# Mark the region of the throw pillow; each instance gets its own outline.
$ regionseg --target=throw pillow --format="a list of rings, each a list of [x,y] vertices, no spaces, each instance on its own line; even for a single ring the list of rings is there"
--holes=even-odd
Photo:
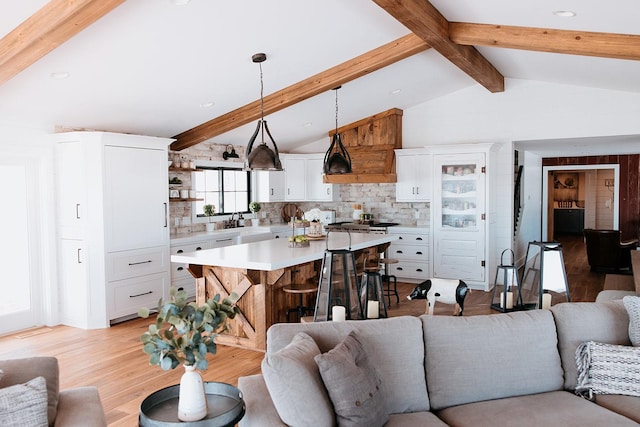
[[[592,394],[617,394],[633,396],[640,396],[640,347],[625,346],[588,341],[581,344],[576,351],[576,358],[578,377],[576,389],[577,394],[588,394],[589,398],[593,398]]]
[[[640,346],[640,296],[624,296],[623,301],[624,305],[628,313],[630,322],[629,325],[629,336],[633,346],[637,347]]]
[[[274,353],[266,355],[262,362],[262,372],[268,390],[278,414],[284,423],[290,426],[335,426],[335,415],[314,359],[321,352],[312,337],[305,333],[301,332],[294,336],[290,344]]]
[[[24,384],[19,384],[0,389],[0,426],[23,427],[48,427],[47,410],[47,391],[45,377],[37,377]]]
[[[334,408],[339,426],[365,426],[369,427],[382,426],[387,422],[389,417],[384,396],[381,389],[382,382],[378,373],[368,358],[366,352],[355,331],[352,331],[344,340],[333,349],[326,353],[314,357]]]

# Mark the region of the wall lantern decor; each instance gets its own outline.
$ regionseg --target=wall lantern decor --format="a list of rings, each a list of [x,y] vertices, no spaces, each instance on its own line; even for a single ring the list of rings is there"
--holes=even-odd
[[[341,86],[334,88],[336,96],[335,111],[336,130],[332,138],[331,144],[325,155],[323,170],[325,174],[343,174],[352,172],[351,160],[349,155],[341,140],[341,136],[338,132],[338,90]]]
[[[262,53],[257,53],[252,56],[252,61],[259,64],[260,68],[260,81],[261,87],[260,98],[261,118],[258,122],[256,129],[249,141],[246,154],[245,170],[261,170],[282,171],[282,165],[280,160],[277,146],[268,128],[267,123],[264,119],[264,99],[263,95],[264,89],[262,67],[261,63],[267,59],[266,54]],[[273,145],[274,150],[270,149],[265,142],[264,133],[266,132]],[[254,143],[259,132],[261,133],[261,143],[254,148]]]
[[[222,156],[224,160],[228,160],[230,158],[239,158],[239,156],[236,152],[234,146],[229,144],[226,148],[225,152],[223,152]]]

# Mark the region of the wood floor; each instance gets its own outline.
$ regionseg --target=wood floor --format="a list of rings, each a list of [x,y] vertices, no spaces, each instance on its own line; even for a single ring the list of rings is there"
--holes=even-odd
[[[38,328],[0,337],[0,358],[14,358],[41,355],[52,355],[59,359],[61,374],[60,383],[61,389],[87,385],[94,385],[98,387],[109,426],[136,426],[139,407],[142,400],[155,390],[178,383],[182,373],[180,369],[165,372],[156,366],[149,366],[147,355],[143,353],[139,339],[149,323],[149,319],[136,319],[105,329],[87,331],[64,326]],[[560,236],[572,300],[577,301],[593,301],[603,286],[604,274],[590,273],[586,260],[586,255],[581,237]],[[237,385],[237,377],[259,373],[263,353],[218,345],[218,354],[210,358],[210,368],[202,374],[206,381],[218,381]],[[393,303],[389,311],[390,316],[423,314],[426,307],[425,300],[407,301],[406,297],[415,285],[399,282],[400,304]],[[476,315],[495,313],[490,307],[492,294],[474,290],[466,300],[464,315]],[[436,303],[435,315],[451,315],[454,306]]]

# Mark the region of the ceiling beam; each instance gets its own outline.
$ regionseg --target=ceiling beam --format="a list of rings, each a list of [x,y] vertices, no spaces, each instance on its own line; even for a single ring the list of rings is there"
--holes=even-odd
[[[386,44],[338,65],[264,97],[264,114],[267,115],[281,110],[363,76],[421,52],[429,48],[428,44],[414,34],[410,34]],[[261,118],[260,99],[246,105],[213,119],[175,136],[176,141],[171,144],[170,148],[177,151],[182,150]]]
[[[118,6],[126,0],[52,0],[0,40],[0,86],[50,52]]]
[[[414,33],[424,40],[447,59],[490,91],[495,92],[504,92],[504,78],[493,65],[472,46],[467,46],[454,43],[449,37],[449,23],[444,17],[432,4],[425,0],[372,0],[388,13]]]
[[[633,35],[564,30],[497,25],[464,23],[453,23],[449,23],[449,35],[453,42],[464,45],[487,46],[557,53],[634,60],[640,60],[640,35]]]

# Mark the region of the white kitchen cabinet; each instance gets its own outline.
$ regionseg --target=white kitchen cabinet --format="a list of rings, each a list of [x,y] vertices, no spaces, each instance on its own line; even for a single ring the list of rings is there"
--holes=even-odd
[[[257,202],[276,202],[285,200],[285,173],[282,171],[256,171],[255,174],[256,179],[255,182],[255,198]]]
[[[285,181],[286,187],[285,200],[290,201],[336,201],[338,196],[339,186],[332,184],[325,184],[323,181],[323,170],[324,154],[288,154],[283,157],[285,173]]]
[[[432,196],[432,154],[422,149],[402,149],[395,150],[396,156],[396,172],[397,176],[396,189],[396,200],[406,202],[426,202],[431,200]]]
[[[190,298],[195,298],[196,293],[195,280],[193,276],[189,273],[187,264],[171,262],[171,286],[176,288],[179,290],[185,290]],[[198,251],[208,249],[212,247],[211,240],[203,240],[179,245],[171,245],[170,250],[170,255],[179,255],[185,253]]]
[[[397,259],[398,263],[388,265],[389,274],[397,276],[397,280],[412,283],[419,283],[431,277],[431,270],[429,252],[430,245],[429,236],[429,228],[425,227],[403,227],[396,226],[388,228],[388,234],[398,235],[398,240],[391,242],[387,252],[387,256],[393,259]]]
[[[72,132],[55,134],[52,138],[55,143],[59,245],[62,260],[60,273],[61,319],[76,326],[86,328],[102,328],[119,318],[136,314],[138,309],[150,301],[155,305],[160,297],[166,297],[169,283],[169,254],[167,147],[171,139],[98,132]],[[86,312],[74,307],[75,293],[86,302]],[[74,246],[81,250],[74,256]]]
[[[463,280],[472,287],[488,291],[490,287],[491,273],[496,271],[496,252],[489,241],[496,238],[492,234],[494,229],[491,225],[487,213],[491,204],[487,183],[493,155],[492,144],[467,144],[459,146],[442,147],[443,153],[434,153],[433,170],[434,194],[431,206],[432,210],[434,254],[433,277]]]

